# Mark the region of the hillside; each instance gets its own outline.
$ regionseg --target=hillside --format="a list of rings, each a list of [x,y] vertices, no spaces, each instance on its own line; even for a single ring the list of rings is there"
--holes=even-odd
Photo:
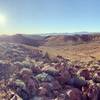
[[[77,62],[72,62],[70,59],[66,58],[66,59],[61,56],[56,56],[50,57],[47,53],[27,45],[11,43],[0,43],[0,99],[3,100],[57,100],[64,100],[69,97],[69,100],[88,100],[89,97],[89,100],[99,100],[100,98],[100,84],[99,86],[100,80],[100,71],[99,73],[100,67],[99,69],[100,61],[98,60],[91,60],[91,62],[85,63],[79,61]],[[90,92],[91,89],[94,92]]]
[[[42,44],[42,40],[41,40],[38,38],[39,39],[35,38],[30,38],[31,36],[30,37],[22,35],[23,34],[15,34],[17,35],[6,36],[8,35],[0,36],[0,42],[16,43],[23,44],[24,44],[32,46],[38,46]]]
[[[39,46],[30,45],[32,42],[28,41],[29,44],[25,42],[23,43],[22,35],[17,35],[17,38],[15,35],[16,40],[20,37],[19,41],[7,41],[0,42],[0,100],[100,100],[100,53],[99,36],[95,35],[96,36],[90,36],[85,38],[77,36],[76,40],[75,39],[74,40],[75,36],[50,36],[46,37],[41,41],[45,44],[39,44]],[[52,41],[56,43],[51,45],[46,44],[44,43],[52,42]],[[59,41],[64,44],[59,44],[58,40]],[[24,37],[25,41],[27,37]],[[75,41],[81,39],[77,42]],[[83,42],[81,44],[79,41]],[[92,37],[91,39],[89,38]],[[73,42],[68,42],[71,41]]]
[[[80,44],[90,42],[96,42],[98,41],[99,43],[100,39],[100,34],[98,33],[96,33],[92,34],[94,33],[91,33],[87,34],[81,34],[65,35],[66,34],[62,35],[58,34],[60,35],[47,35],[49,36],[41,35],[32,35],[18,34],[9,36],[5,35],[3,36],[2,34],[0,37],[0,42],[4,42],[15,43],[24,44],[32,46],[38,46],[36,47],[40,46],[44,46],[42,45],[47,46],[61,46],[66,45],[70,44],[68,45]]]
[[[78,61],[76,60],[80,61],[85,62],[91,61],[92,58],[90,57],[92,56],[96,58],[98,61],[100,58],[100,43],[96,42],[95,43],[93,42],[91,42],[89,43],[76,44],[72,45],[67,44],[63,45],[49,46],[44,45],[46,46],[40,46],[39,49],[49,53],[51,57],[52,56],[56,56],[59,55],[64,57],[67,58],[71,59],[73,61]]]
[[[49,46],[53,46],[54,45],[55,46],[64,45],[68,44],[66,45],[70,44],[68,45],[73,44],[79,44],[89,42],[95,42],[100,41],[100,34],[99,33],[97,34],[83,34],[79,35],[81,34],[69,35],[54,35],[45,37],[45,41],[47,41],[43,44]]]

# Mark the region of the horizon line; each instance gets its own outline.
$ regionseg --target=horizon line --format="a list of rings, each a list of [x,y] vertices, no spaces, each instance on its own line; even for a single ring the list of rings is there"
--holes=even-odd
[[[46,36],[51,35],[71,35],[84,34],[100,34],[100,32],[93,32],[83,31],[80,31],[76,32],[49,32],[45,33],[47,32],[43,33],[22,33],[18,32],[13,34],[8,34],[10,33],[6,34],[7,33],[3,34],[0,33],[0,36],[8,36],[19,35],[17,34],[22,35],[38,35],[43,36],[41,35],[45,36],[48,35]]]

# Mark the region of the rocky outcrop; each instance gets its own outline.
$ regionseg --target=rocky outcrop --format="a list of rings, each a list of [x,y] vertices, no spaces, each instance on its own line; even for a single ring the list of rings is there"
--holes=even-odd
[[[1,71],[0,73],[0,77],[6,75],[8,76],[4,78],[1,78],[0,85],[0,95],[3,94],[0,97],[1,100],[10,100],[8,99],[13,100],[13,99],[18,100],[100,100],[100,73],[99,71],[100,69],[98,61],[94,61],[94,65],[85,63],[83,67],[80,61],[76,64],[71,61],[69,60],[71,59],[66,59],[61,56],[54,57],[54,59],[45,53],[41,51],[36,49],[30,48],[24,45],[15,44],[11,44],[7,43],[9,44],[2,44],[0,45],[2,52],[0,55],[3,54],[3,56],[1,56],[2,61],[0,64]]]

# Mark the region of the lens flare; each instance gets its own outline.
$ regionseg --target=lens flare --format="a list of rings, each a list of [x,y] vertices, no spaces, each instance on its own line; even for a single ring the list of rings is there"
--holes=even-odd
[[[6,17],[4,15],[0,15],[0,26],[2,26],[6,25]]]

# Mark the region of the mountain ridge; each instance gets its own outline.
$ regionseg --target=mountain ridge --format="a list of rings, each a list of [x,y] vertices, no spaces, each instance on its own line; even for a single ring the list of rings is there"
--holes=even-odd
[[[9,35],[11,36],[5,35],[1,35],[0,38],[0,42],[4,42],[17,43],[29,45],[34,46],[38,47],[36,46],[49,45],[58,45],[73,44],[82,43],[91,42],[100,41],[100,33],[88,33],[84,32],[84,34],[77,34],[79,33],[75,34],[69,34],[65,35],[63,34],[55,35],[57,34],[53,35],[44,36],[42,35],[43,36],[39,35],[29,35],[23,34]]]

